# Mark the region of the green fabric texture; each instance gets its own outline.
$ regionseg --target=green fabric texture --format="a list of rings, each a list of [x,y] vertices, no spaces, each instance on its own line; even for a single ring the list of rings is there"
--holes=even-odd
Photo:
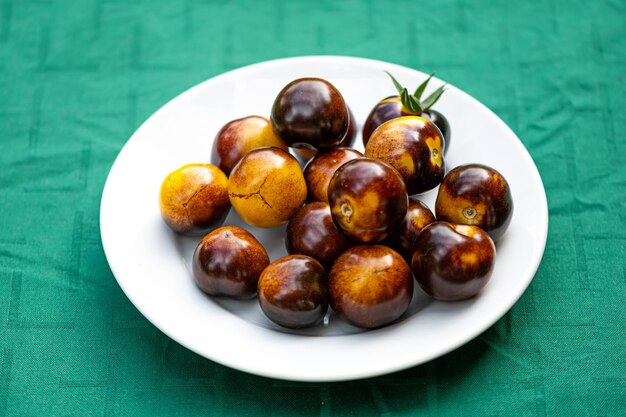
[[[531,2],[446,0],[441,2],[311,1],[240,1],[0,0],[0,416],[192,416],[196,415],[349,416],[374,415],[403,416],[622,416],[626,407],[626,220],[626,170],[622,159],[626,156],[626,23],[626,4],[617,0],[592,2],[558,0]],[[323,54],[357,56],[383,60],[430,72],[460,88],[488,106],[516,132],[536,162],[549,197],[550,227],[544,258],[530,287],[507,315],[474,341],[434,361],[396,373],[364,380],[336,383],[299,383],[268,379],[227,368],[190,352],[160,332],[137,311],[117,285],[102,251],[98,219],[101,192],[115,157],[137,127],[168,100],[201,81],[240,66],[282,57]]]

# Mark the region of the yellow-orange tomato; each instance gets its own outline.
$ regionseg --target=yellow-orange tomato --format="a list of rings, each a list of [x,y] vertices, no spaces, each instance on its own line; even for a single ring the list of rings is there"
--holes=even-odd
[[[228,191],[232,205],[245,222],[253,226],[264,228],[274,227],[286,222],[302,205],[306,199],[307,191],[306,185],[302,171],[296,159],[284,150],[274,147],[265,147],[253,150],[246,154],[234,168],[229,178]]]
[[[186,165],[170,173],[163,182],[160,190],[159,201],[160,212],[164,221],[176,232],[186,234],[202,234],[210,229],[221,225],[224,221],[231,206],[229,201],[227,188],[228,182],[226,175],[216,166],[209,164],[199,164]]]
[[[269,120],[260,116],[249,116],[231,121],[222,127],[215,137],[213,144],[211,158],[211,162],[216,165],[228,175],[239,161],[245,154],[253,149],[266,146],[275,146],[285,150],[289,149],[278,138],[274,133],[271,127]]]

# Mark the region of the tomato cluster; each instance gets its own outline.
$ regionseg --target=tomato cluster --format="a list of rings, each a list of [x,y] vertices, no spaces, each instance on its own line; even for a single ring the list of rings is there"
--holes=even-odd
[[[251,116],[231,121],[219,130],[213,142],[211,164],[190,164],[171,173],[163,182],[159,202],[164,221],[178,233],[205,234],[194,252],[192,270],[199,288],[209,295],[248,299],[257,295],[260,307],[270,320],[285,328],[302,328],[320,324],[330,307],[342,319],[361,328],[378,328],[400,319],[412,301],[414,282],[435,299],[449,301],[466,299],[477,295],[491,277],[495,260],[495,244],[510,224],[513,208],[510,186],[501,174],[492,168],[481,164],[465,164],[446,172],[445,155],[450,148],[451,128],[444,114],[431,108],[446,90],[444,85],[422,100],[431,76],[419,85],[412,95],[389,73],[399,95],[384,98],[375,105],[363,125],[364,154],[351,148],[356,136],[356,120],[338,89],[324,78],[303,78],[291,81],[277,95],[268,118]],[[249,226],[269,228],[287,223],[285,243],[289,255],[271,263],[266,250],[251,233],[239,227],[222,225],[231,206]],[[419,199],[420,194],[439,187],[434,212]],[[303,169],[290,150],[303,159],[310,158]]]

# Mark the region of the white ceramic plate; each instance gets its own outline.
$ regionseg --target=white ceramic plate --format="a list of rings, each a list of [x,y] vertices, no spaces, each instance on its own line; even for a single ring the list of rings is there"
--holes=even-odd
[[[102,243],[111,269],[123,291],[144,316],[168,336],[200,355],[233,368],[260,375],[290,380],[313,381],[345,380],[374,376],[414,366],[445,354],[479,335],[507,312],[529,285],[541,260],[547,236],[548,218],[545,192],[537,169],[524,146],[507,125],[483,105],[465,93],[451,86],[435,107],[448,117],[452,132],[451,146],[446,159],[448,169],[464,163],[477,162],[492,166],[503,174],[511,186],[515,209],[509,230],[498,244],[496,264],[492,279],[478,296],[468,301],[452,303],[433,302],[418,289],[408,313],[402,320],[390,326],[367,332],[350,326],[331,314],[321,326],[303,331],[286,331],[272,324],[262,313],[256,300],[240,301],[210,298],[197,289],[190,271],[191,255],[199,239],[180,237],[171,232],[161,220],[158,208],[159,187],[166,175],[186,163],[209,162],[212,140],[219,128],[232,119],[255,114],[268,117],[274,98],[284,85],[298,77],[313,76],[329,80],[341,91],[356,117],[359,130],[355,148],[362,150],[361,127],[371,108],[381,99],[395,92],[383,70],[388,70],[411,89],[427,77],[423,73],[390,63],[350,57],[304,57],[277,60],[249,66],[226,73],[197,85],[169,102],[153,115],[135,132],[118,156],[109,174],[102,196],[100,219]],[[244,224],[232,209],[226,223],[245,227],[262,242],[273,260],[285,255],[283,227],[270,230],[255,229]],[[422,199],[433,209],[436,190],[423,195]],[[429,91],[442,84],[442,80],[432,79]]]

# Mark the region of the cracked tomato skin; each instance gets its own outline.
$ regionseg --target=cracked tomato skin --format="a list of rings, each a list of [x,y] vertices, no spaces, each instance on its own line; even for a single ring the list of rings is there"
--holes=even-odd
[[[374,243],[382,241],[401,224],[407,212],[408,198],[405,185],[400,175],[391,165],[378,160],[362,157],[350,161],[339,167],[332,177],[328,187],[328,198],[333,220],[341,232],[353,241],[363,243]]]
[[[391,165],[402,175],[409,195],[412,195],[425,192],[439,185],[444,177],[445,167],[443,156],[443,142],[440,132],[433,123],[424,118],[416,116],[404,116],[384,123],[372,134],[364,153],[366,157],[378,159]]]
[[[246,154],[233,169],[228,180],[228,196],[233,207],[245,222],[255,227],[266,228],[275,227],[288,221],[293,214],[302,206],[306,198],[307,192],[306,183],[300,165],[294,157],[284,150],[274,147],[265,147],[255,149]]]
[[[226,218],[231,206],[227,192],[228,180],[225,174],[216,166],[209,164],[187,164],[172,172],[165,178],[160,189],[159,198],[159,206],[161,215],[166,224],[174,231],[183,234],[196,235],[205,233],[209,230],[222,224]]]
[[[374,328],[386,325],[398,319],[405,313],[412,299],[414,282],[410,268],[401,255],[386,246],[378,245],[361,245],[350,248],[339,257],[331,269],[329,280],[330,303],[333,310],[343,319],[349,323],[362,328]]]
[[[269,257],[264,247],[256,239],[253,235],[244,229],[234,226],[223,226],[206,235],[199,243],[194,253],[192,261],[192,271],[197,284],[205,293],[215,296],[224,296],[234,298],[252,298],[257,292],[257,284],[260,276],[265,267],[269,265]]]

